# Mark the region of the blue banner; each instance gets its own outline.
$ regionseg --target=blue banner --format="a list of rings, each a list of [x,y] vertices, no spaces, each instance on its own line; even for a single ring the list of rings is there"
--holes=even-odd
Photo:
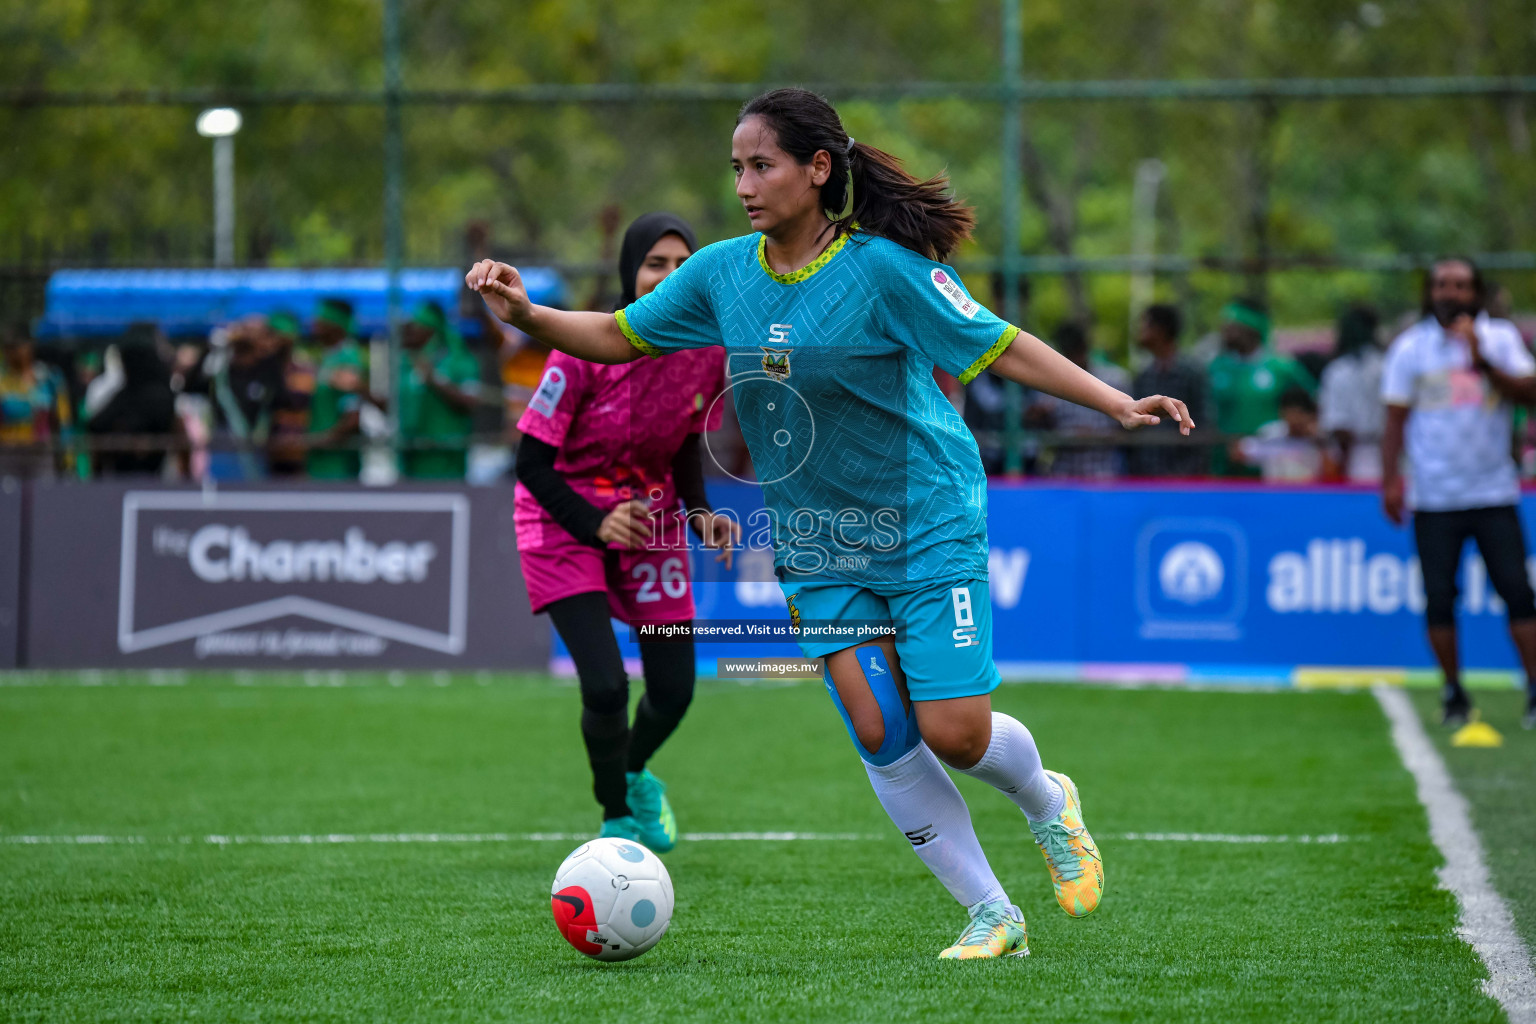
[[[1316,488],[1272,489],[1254,485],[1171,486],[994,484],[989,489],[990,591],[993,604],[994,656],[1006,678],[1182,680],[1212,678],[1284,683],[1360,682],[1375,677],[1393,680],[1434,665],[1423,632],[1423,585],[1410,531],[1385,520],[1375,492]],[[772,573],[772,551],[741,550],[730,573],[715,564],[713,552],[692,552],[698,618],[702,620],[786,618],[784,601]],[[1508,672],[1518,667],[1503,612],[1474,544],[1463,555],[1459,609],[1462,658],[1467,668]],[[709,488],[715,505],[746,518],[763,504],[756,487],[732,483]],[[793,644],[755,644],[738,651],[700,648],[701,669],[711,669],[716,655],[798,655]],[[1528,534],[1536,516],[1536,503],[1527,498],[1520,509]],[[638,655],[624,630],[621,636],[627,657]]]

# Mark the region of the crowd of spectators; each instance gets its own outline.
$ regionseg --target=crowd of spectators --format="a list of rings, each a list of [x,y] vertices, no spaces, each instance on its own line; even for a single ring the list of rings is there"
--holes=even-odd
[[[237,320],[215,329],[205,341],[170,343],[152,324],[137,324],[106,347],[91,347],[64,363],[44,361],[22,326],[0,334],[0,475],[151,476],[199,480],[293,478],[384,483],[397,478],[488,481],[508,472],[517,442],[515,425],[541,375],[546,351],[478,309],[481,345],[473,351],[455,327],[459,320],[434,301],[419,305],[402,329],[399,365],[385,369],[370,363],[388,348],[361,341],[350,302],[332,297],[321,301],[306,323],[289,310]],[[1094,349],[1089,331],[1075,322],[1060,324],[1049,337],[1064,355],[1113,387],[1139,395],[1160,393],[1184,400],[1201,431],[1186,440],[1171,421],[1129,438],[1109,416],[1029,391],[1011,408],[1003,382],[986,372],[963,388],[953,379],[939,381],[974,430],[988,473],[1003,472],[1007,439],[1019,437],[1025,474],[1080,479],[1229,477],[1295,482],[1381,480],[1384,419],[1380,391],[1387,334],[1373,309],[1353,305],[1335,324],[1332,351],[1297,359],[1272,345],[1270,318],[1261,302],[1239,298],[1225,305],[1216,331],[1188,340],[1184,316],[1174,305],[1151,305],[1137,319],[1131,372]],[[725,470],[739,478],[752,472],[744,451]],[[469,459],[478,439],[491,454],[475,472]],[[726,441],[711,450],[735,451]]]
[[[323,299],[307,325],[288,310],[242,318],[216,328],[205,341],[171,343],[153,324],[137,323],[108,345],[86,349],[61,365],[41,359],[25,326],[13,325],[0,338],[0,476],[140,476],[225,481],[304,477],[323,480],[464,479],[477,406],[481,403],[481,368],[440,303],[424,302],[403,326],[394,388],[387,375],[371,372],[368,351],[359,339],[352,305],[343,298]],[[398,432],[391,439],[391,401]]]
[[[1390,331],[1370,306],[1352,305],[1339,316],[1332,330],[1332,349],[1291,355],[1274,347],[1270,319],[1262,303],[1239,297],[1223,307],[1217,331],[1186,343],[1184,319],[1177,307],[1160,304],[1147,307],[1136,321],[1134,375],[1093,351],[1087,332],[1072,322],[1060,326],[1050,337],[1063,354],[1111,385],[1136,395],[1163,394],[1184,400],[1200,430],[1193,438],[1181,438],[1172,421],[1129,437],[1109,418],[1042,395],[1026,397],[1016,428],[1022,433],[1025,475],[1083,478],[1258,478],[1269,481],[1378,483],[1382,476],[1381,440],[1384,428],[1381,382],[1386,348],[1395,334],[1419,321],[1423,310],[1407,315]],[[1004,384],[991,374],[981,374],[955,399],[975,433],[989,474],[1002,473],[1008,424]],[[1509,312],[1495,303],[1490,311],[1497,317]]]

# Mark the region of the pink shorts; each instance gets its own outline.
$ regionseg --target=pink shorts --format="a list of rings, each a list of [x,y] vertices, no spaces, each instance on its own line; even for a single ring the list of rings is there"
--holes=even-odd
[[[694,618],[695,610],[691,589],[689,557],[686,550],[603,550],[573,542],[523,549],[520,553],[522,569],[533,612],[540,612],[553,602],[579,593],[606,592],[612,616],[631,625],[643,622],[678,622]]]

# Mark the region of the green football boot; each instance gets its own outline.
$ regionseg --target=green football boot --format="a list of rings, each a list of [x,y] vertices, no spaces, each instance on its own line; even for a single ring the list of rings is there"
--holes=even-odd
[[[666,796],[666,785],[648,770],[625,773],[628,785],[627,801],[639,830],[639,840],[656,853],[667,853],[675,847],[678,835],[674,812]]]

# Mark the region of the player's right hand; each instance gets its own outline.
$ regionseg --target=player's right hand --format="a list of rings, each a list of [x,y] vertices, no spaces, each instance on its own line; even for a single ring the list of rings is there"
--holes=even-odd
[[[480,293],[493,313],[504,322],[517,326],[525,322],[531,312],[532,304],[517,270],[509,265],[492,260],[483,260],[476,263],[466,275],[466,285]]]
[[[638,499],[632,499],[619,504],[607,514],[597,532],[598,539],[627,549],[642,549],[648,546],[652,532],[652,522],[646,502]]]

